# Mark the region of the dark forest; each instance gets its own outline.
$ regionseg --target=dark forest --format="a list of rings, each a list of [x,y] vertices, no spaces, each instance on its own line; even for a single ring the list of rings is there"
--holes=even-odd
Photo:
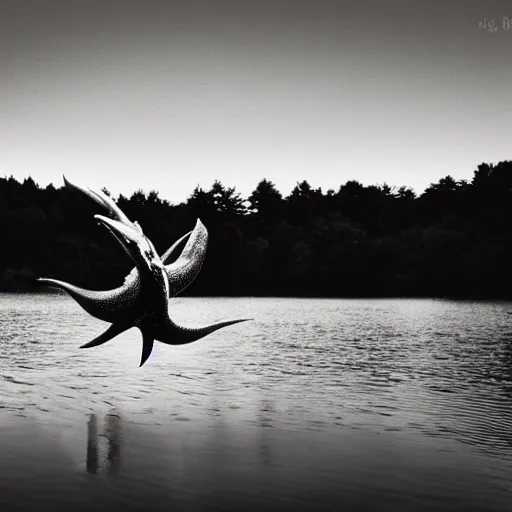
[[[283,197],[270,180],[262,179],[248,199],[216,180],[208,191],[197,187],[183,204],[173,205],[159,197],[157,190],[146,194],[139,190],[130,197],[113,198],[131,220],[137,220],[161,254],[178,238],[192,229],[198,216],[209,230],[208,249],[203,269],[184,294],[198,296],[388,297],[512,298],[512,160],[493,165],[484,163],[478,166],[470,182],[447,176],[432,184],[418,197],[411,188],[382,185],[364,186],[356,180],[346,181],[337,191],[316,189],[306,181],[297,184],[288,197]],[[25,292],[40,291],[34,284],[32,277],[54,277],[89,289],[104,289],[120,285],[133,265],[121,248],[92,216],[101,212],[94,202],[70,188],[39,187],[31,177],[20,183],[13,176],[0,179],[0,290],[6,292]]]

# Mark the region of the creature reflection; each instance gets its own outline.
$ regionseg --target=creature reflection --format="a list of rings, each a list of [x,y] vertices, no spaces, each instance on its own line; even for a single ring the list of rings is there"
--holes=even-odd
[[[89,417],[87,423],[87,452],[86,469],[89,474],[96,474],[99,472],[102,460],[106,463],[106,471],[109,476],[117,476],[121,463],[121,440],[122,436],[121,421],[121,416],[116,413],[108,413],[105,417],[103,429],[99,433],[97,415],[93,413]],[[100,438],[106,439],[106,449],[104,444],[100,442]]]

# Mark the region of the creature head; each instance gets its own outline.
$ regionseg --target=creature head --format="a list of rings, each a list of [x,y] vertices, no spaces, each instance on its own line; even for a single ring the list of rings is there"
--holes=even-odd
[[[107,228],[118,241],[129,256],[134,262],[137,268],[142,275],[149,273],[156,275],[162,274],[164,270],[164,265],[152,243],[144,234],[140,228],[136,228],[118,221],[99,215],[94,216],[101,224]],[[168,288],[168,282],[165,278],[166,288]]]

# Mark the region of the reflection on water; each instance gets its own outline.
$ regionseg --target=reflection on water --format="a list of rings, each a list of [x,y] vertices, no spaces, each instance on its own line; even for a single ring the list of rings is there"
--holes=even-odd
[[[106,327],[89,316],[65,295],[22,296],[0,294],[0,320],[2,327],[0,350],[0,440],[3,444],[0,465],[0,510],[27,510],[49,506],[54,510],[241,510],[344,510],[437,511],[472,510],[510,512],[512,499],[512,303],[401,300],[179,299],[170,310],[178,322],[190,325],[215,321],[226,316],[257,318],[242,328],[230,327],[189,346],[173,347],[158,344],[145,366],[139,369],[140,335],[135,329],[100,347],[85,352],[77,348]]]
[[[121,418],[119,414],[115,413],[110,413],[105,416],[105,425],[103,434],[98,435],[98,423],[97,414],[94,413],[89,415],[87,422],[87,455],[86,468],[88,473],[93,474],[97,474],[100,466],[100,459],[105,458],[107,465],[107,475],[117,475],[120,466],[121,442]],[[105,437],[107,441],[107,451],[106,456],[102,456],[101,451],[104,444],[100,442],[100,435]]]
[[[113,475],[117,475],[120,465],[120,459],[121,447],[120,443],[121,437],[121,418],[118,414],[107,414],[107,428],[108,450],[107,458],[108,462],[108,474]]]
[[[98,470],[99,466],[98,452],[97,425],[97,418],[95,414],[91,414],[89,418],[87,425],[87,472],[92,474],[96,474]]]

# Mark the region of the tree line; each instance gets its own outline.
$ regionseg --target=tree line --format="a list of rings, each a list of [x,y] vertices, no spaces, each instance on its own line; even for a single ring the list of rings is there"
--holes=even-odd
[[[481,163],[470,182],[447,176],[432,184],[418,197],[410,187],[393,187],[386,184],[365,186],[356,180],[349,180],[337,190],[313,188],[308,181],[299,182],[287,197],[283,197],[271,181],[263,178],[247,199],[233,189],[216,180],[208,191],[197,186],[185,202],[174,205],[161,198],[156,190],[146,194],[140,190],[127,197],[113,198],[130,219],[138,221],[161,255],[177,238],[193,228],[197,218],[201,218],[209,232],[209,244],[203,269],[185,294],[199,296],[390,297],[417,296],[512,299],[512,160],[495,164]],[[133,264],[105,229],[99,228],[92,216],[100,210],[90,199],[69,188],[41,187],[30,177],[20,183],[13,176],[0,179],[0,291],[36,291],[32,279],[36,276],[54,277],[89,289],[103,289],[118,286]]]

